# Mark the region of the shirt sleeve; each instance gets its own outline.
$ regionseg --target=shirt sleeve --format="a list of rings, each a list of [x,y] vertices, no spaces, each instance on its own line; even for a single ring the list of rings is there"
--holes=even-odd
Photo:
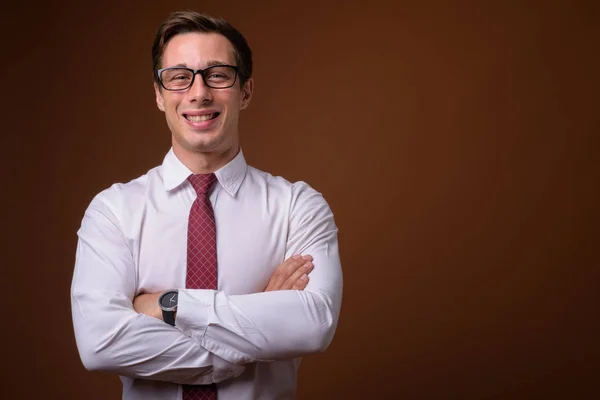
[[[71,291],[72,315],[76,342],[82,362],[87,369],[118,373],[123,376],[172,382],[182,384],[207,384],[238,376],[244,371],[244,366],[230,363],[202,347],[200,343],[160,320],[135,312],[132,303],[136,290],[136,273],[130,247],[119,226],[119,221],[108,205],[97,196],[86,210],[78,236],[75,267]]]
[[[337,230],[331,209],[321,194],[302,182],[293,185],[286,259],[297,253],[312,255],[314,267],[307,287],[304,291],[291,290],[241,295],[227,295],[220,291],[183,289],[179,291],[177,320],[176,325],[186,336],[190,336],[203,347],[231,363],[242,363],[293,358],[324,351],[330,343],[334,335],[340,311],[342,294],[342,273],[338,248]]]

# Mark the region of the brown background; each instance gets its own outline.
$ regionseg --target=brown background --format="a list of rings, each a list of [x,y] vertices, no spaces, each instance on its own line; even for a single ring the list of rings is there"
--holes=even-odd
[[[379,1],[250,2],[221,0],[216,2],[183,1],[157,2],[21,2],[3,10],[1,29],[4,238],[2,347],[4,351],[1,396],[8,399],[120,399],[121,385],[115,376],[85,371],[78,358],[71,325],[69,296],[77,229],[91,197],[113,183],[131,180],[161,162],[170,142],[163,114],[155,108],[151,82],[150,48],[155,30],[171,10],[191,8],[226,17],[245,34],[254,51],[256,90],[252,105],[243,115],[240,135],[249,164],[289,179],[306,181],[324,194],[336,214],[345,279],[343,308],[336,337],[326,353],[305,358],[300,374],[300,399],[393,398],[410,399],[597,399],[600,360],[598,323],[599,121],[598,1],[497,2]]]

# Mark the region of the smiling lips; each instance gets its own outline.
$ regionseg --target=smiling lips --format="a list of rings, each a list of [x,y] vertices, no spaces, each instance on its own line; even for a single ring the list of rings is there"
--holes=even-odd
[[[184,116],[188,121],[193,122],[204,122],[215,118],[220,114],[217,112],[214,113],[201,115],[194,115],[184,114]]]
[[[192,129],[199,130],[205,130],[213,127],[221,114],[220,112],[208,112],[207,111],[188,113],[183,113],[183,117],[184,117],[187,123]]]

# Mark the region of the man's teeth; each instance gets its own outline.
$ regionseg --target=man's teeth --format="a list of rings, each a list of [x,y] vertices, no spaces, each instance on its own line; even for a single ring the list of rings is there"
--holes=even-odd
[[[199,115],[187,115],[186,117],[189,121],[194,122],[202,122],[215,118],[216,114],[217,113],[211,113],[213,114]]]

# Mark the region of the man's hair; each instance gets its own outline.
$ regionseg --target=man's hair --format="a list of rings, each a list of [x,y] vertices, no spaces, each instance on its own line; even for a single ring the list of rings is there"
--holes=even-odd
[[[152,48],[153,74],[155,82],[158,82],[157,70],[161,68],[163,53],[170,39],[179,34],[196,32],[203,33],[217,33],[222,35],[232,43],[236,60],[241,88],[252,75],[252,52],[246,40],[242,34],[230,24],[222,18],[216,18],[193,11],[179,11],[171,14],[161,25],[156,34]]]

